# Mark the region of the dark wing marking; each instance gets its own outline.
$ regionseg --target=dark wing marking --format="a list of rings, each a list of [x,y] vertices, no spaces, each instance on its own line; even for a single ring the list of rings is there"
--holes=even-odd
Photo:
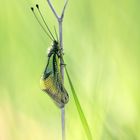
[[[44,73],[43,78],[45,79],[49,77],[52,73],[52,71],[51,71],[47,73]]]

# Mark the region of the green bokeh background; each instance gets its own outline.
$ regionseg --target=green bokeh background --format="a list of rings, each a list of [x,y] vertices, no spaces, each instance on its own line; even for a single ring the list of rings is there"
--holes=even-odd
[[[94,140],[139,140],[140,138],[140,89],[140,28],[140,0],[88,0],[83,0],[79,1],[69,0],[64,20],[63,27],[65,55],[65,60],[76,91],[82,107],[90,127]],[[47,60],[46,53],[51,42],[39,26],[30,10],[30,6],[38,3],[48,24],[53,28],[53,25],[57,26],[56,20],[45,0],[6,0],[1,1],[0,16],[0,140],[61,140],[61,127],[60,110],[54,104],[47,95],[40,90],[39,81]],[[66,130],[67,140],[86,140],[86,136],[81,124],[74,102],[67,79],[65,77],[65,85],[70,95],[70,101],[66,107]],[[54,5],[59,13],[63,5],[63,1],[54,0]]]

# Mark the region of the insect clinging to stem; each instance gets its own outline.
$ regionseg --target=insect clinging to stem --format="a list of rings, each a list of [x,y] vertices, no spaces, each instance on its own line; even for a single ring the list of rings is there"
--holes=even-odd
[[[36,7],[40,15],[43,22],[47,29],[46,31],[45,27],[42,24],[39,19],[35,13],[34,9],[32,6],[31,9],[36,19],[42,28],[49,38],[53,41],[51,47],[51,48],[48,53],[48,59],[47,64],[46,66],[43,74],[40,81],[41,89],[48,94],[59,108],[63,108],[65,105],[69,100],[69,96],[65,88],[62,80],[62,76],[60,71],[60,67],[61,63],[60,62],[60,58],[62,58],[62,51],[59,44],[60,44],[58,40],[58,36],[55,28],[54,27],[56,38],[56,40],[52,33],[50,29],[46,23],[44,18],[41,12],[38,4],[36,4]],[[63,63],[62,65],[64,65]]]

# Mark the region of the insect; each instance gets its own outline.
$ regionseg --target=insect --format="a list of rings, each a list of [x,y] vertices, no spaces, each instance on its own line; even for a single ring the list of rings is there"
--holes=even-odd
[[[48,59],[47,64],[45,68],[44,72],[40,80],[41,89],[49,95],[57,106],[62,109],[69,100],[69,96],[65,88],[62,80],[62,76],[60,70],[60,59],[62,56],[62,49],[61,51],[60,47],[57,34],[55,28],[56,38],[57,38],[56,40],[49,28],[45,21],[39,8],[39,5],[36,5],[36,9],[37,8],[40,15],[44,23],[47,28],[47,31],[44,27],[38,18],[34,11],[34,9],[32,6],[31,9],[35,17],[38,22],[49,38],[53,41],[51,47],[51,48],[48,52]]]

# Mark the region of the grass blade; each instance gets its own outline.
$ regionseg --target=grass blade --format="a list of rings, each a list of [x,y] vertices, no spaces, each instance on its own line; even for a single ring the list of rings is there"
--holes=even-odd
[[[75,102],[79,115],[84,129],[87,136],[88,140],[92,140],[92,137],[90,129],[85,116],[82,109],[79,101],[74,88],[71,80],[66,67],[65,67],[67,78],[68,76],[68,79],[72,92]]]

